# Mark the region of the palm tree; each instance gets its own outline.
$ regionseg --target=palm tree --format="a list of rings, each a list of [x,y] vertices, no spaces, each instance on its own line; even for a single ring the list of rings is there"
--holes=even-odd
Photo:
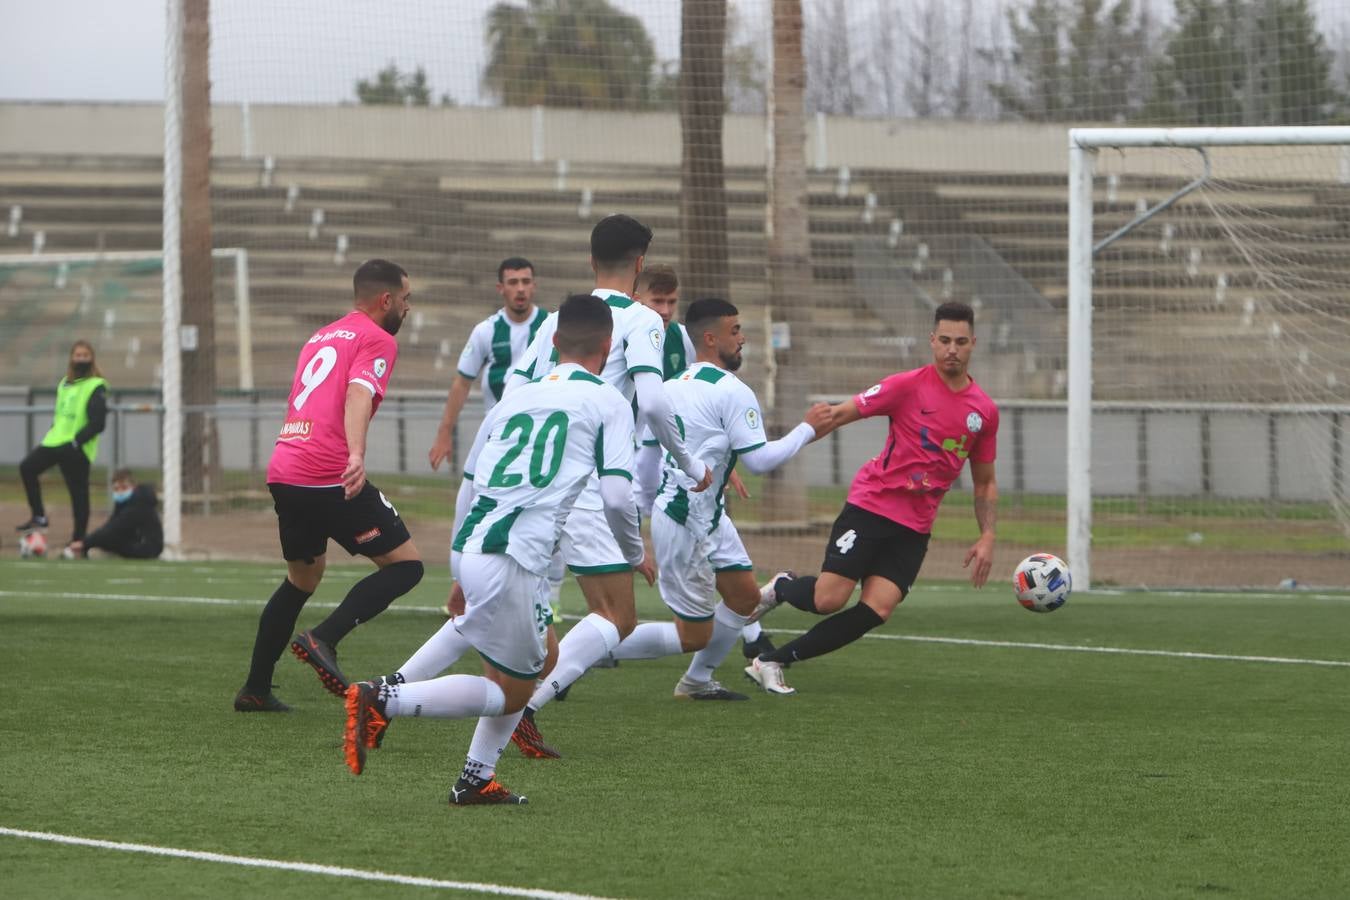
[[[805,156],[805,98],[807,77],[803,47],[802,0],[772,0],[772,36],[773,54],[769,114],[771,121],[771,156],[768,175],[768,212],[770,228],[767,273],[774,320],[787,321],[792,335],[792,347],[777,358],[774,404],[766,418],[782,432],[793,426],[811,387],[807,353],[806,314],[813,286],[808,224],[808,190]],[[805,483],[799,457],[773,472],[764,492],[767,518],[780,525],[806,525],[808,514]]]
[[[680,206],[680,277],[686,297],[728,296],[730,287],[727,236],[727,206],[723,156],[724,71],[723,58],[727,20],[727,0],[683,0],[679,89],[682,148]]]
[[[652,42],[640,20],[615,8],[606,0],[526,0],[524,7],[500,1],[488,13],[486,27],[490,58],[482,79],[486,89],[508,106],[544,105],[588,109],[640,109],[652,104],[655,56]]]

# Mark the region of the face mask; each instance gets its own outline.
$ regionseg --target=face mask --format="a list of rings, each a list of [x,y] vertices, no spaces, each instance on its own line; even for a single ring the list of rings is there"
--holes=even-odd
[[[123,503],[130,499],[133,493],[134,489],[129,489],[122,491],[112,491],[112,497],[115,503]]]
[[[83,378],[91,373],[92,369],[92,362],[75,362],[72,367],[77,377]]]

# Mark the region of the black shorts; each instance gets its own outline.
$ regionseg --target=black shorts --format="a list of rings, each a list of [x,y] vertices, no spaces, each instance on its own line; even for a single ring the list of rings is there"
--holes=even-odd
[[[892,581],[907,594],[916,581],[931,535],[920,533],[880,515],[846,502],[832,529],[821,569],[860,583],[870,576],[879,576]]]
[[[343,487],[310,487],[273,483],[268,485],[274,499],[283,558],[287,561],[312,560],[326,552],[328,539],[333,539],[351,554],[372,557],[390,552],[410,539],[410,533],[394,508],[377,488],[367,481],[360,493],[350,500],[345,500]]]

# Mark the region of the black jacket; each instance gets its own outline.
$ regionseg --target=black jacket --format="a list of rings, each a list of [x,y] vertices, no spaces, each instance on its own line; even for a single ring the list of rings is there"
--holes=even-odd
[[[139,484],[133,490],[132,496],[125,501],[116,504],[108,521],[85,539],[86,547],[99,547],[107,549],[129,545],[140,545],[154,549],[155,555],[162,551],[163,543],[162,526],[158,515],[156,493],[151,485]]]

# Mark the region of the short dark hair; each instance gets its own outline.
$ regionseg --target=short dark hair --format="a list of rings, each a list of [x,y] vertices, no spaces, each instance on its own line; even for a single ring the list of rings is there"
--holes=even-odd
[[[374,293],[381,293],[385,290],[396,292],[402,288],[402,279],[407,277],[407,272],[400,266],[385,259],[371,259],[362,263],[357,269],[353,277],[354,294],[358,297],[364,297]]]
[[[685,325],[691,340],[697,345],[702,334],[710,328],[717,319],[739,315],[738,308],[723,298],[710,297],[696,300],[687,307],[685,314]]]
[[[638,290],[644,292],[650,291],[665,294],[672,293],[678,289],[679,283],[676,271],[670,264],[662,263],[645,264],[643,270],[638,274],[637,283]]]
[[[555,345],[560,354],[575,357],[582,357],[597,352],[602,346],[604,340],[613,334],[613,316],[608,304],[603,300],[591,294],[572,294],[559,306]]]
[[[529,269],[532,276],[534,273],[534,266],[529,260],[522,257],[510,257],[502,261],[497,268],[497,275],[498,283],[502,282],[505,270],[512,270]]]
[[[598,267],[604,270],[613,270],[633,261],[646,253],[653,238],[653,230],[631,217],[620,213],[603,218],[592,230],[590,242],[591,255]]]
[[[955,321],[968,323],[973,331],[975,318],[974,310],[970,305],[957,301],[949,301],[941,304],[936,308],[934,316],[934,327],[941,321]]]
[[[113,471],[111,478],[112,482],[125,481],[130,481],[134,483],[135,479],[132,469],[123,467]]]

